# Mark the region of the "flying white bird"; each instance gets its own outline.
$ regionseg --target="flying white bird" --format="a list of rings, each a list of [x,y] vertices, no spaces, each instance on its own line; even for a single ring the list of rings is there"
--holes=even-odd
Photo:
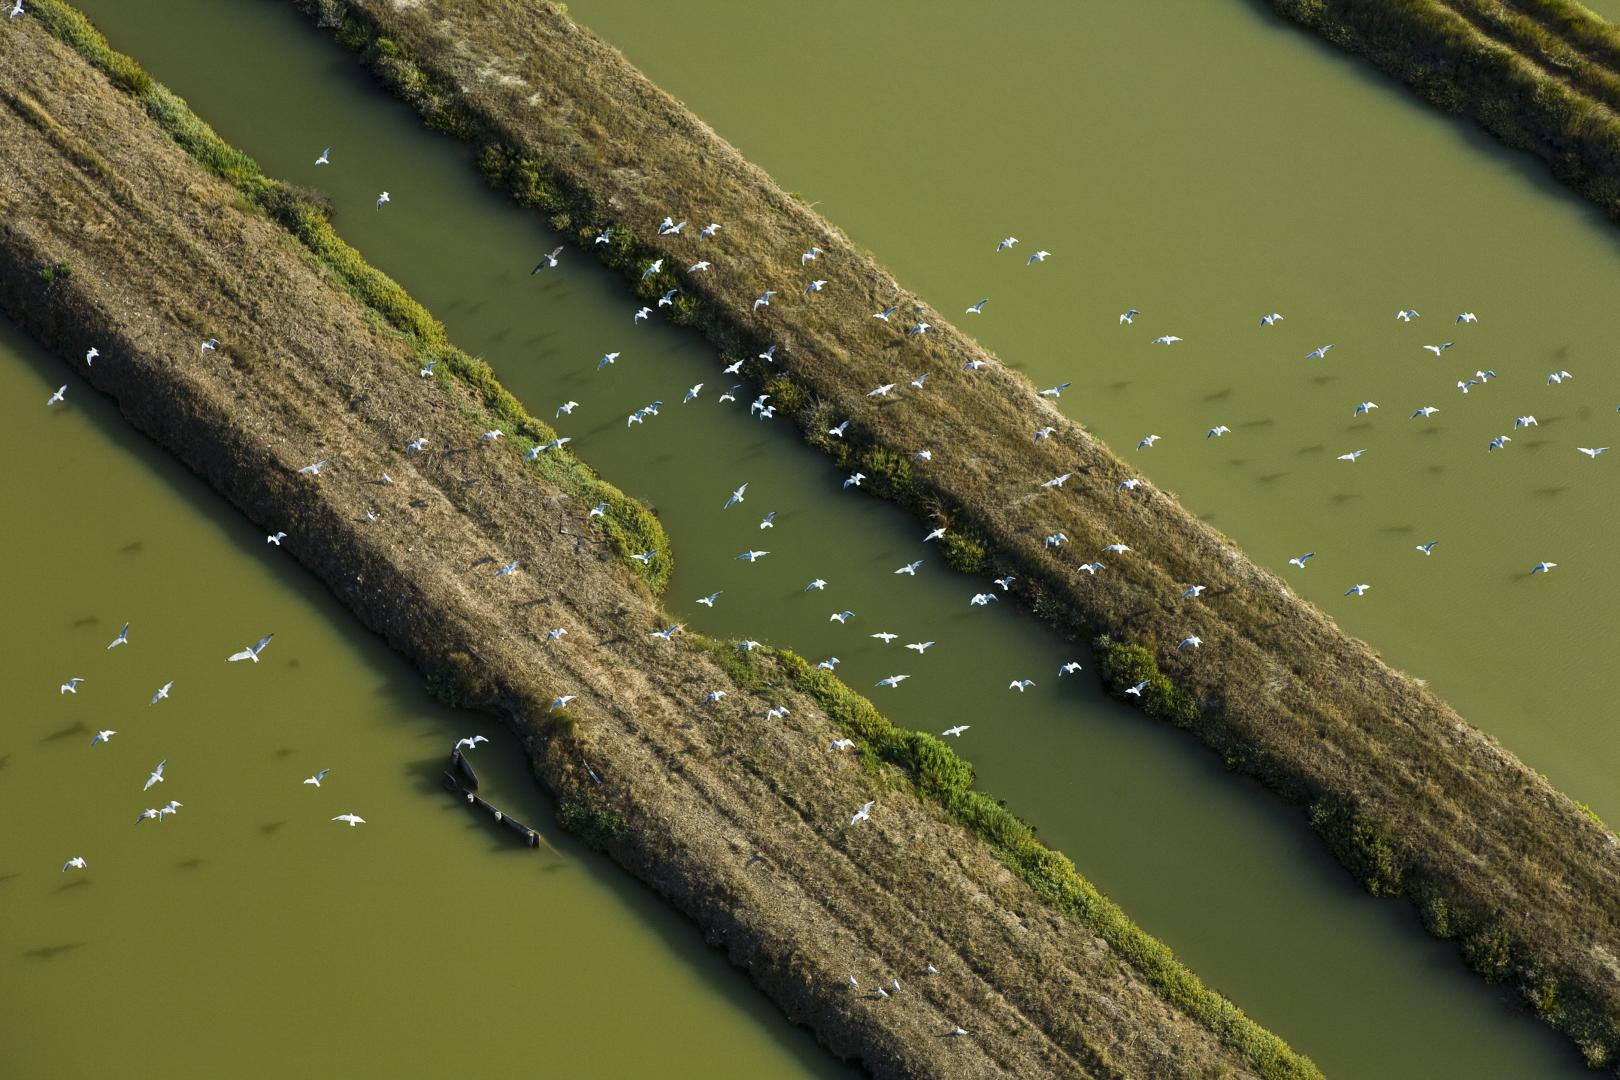
[[[875,800],[869,800],[853,815],[850,824],[855,825],[862,821],[869,820],[870,816],[870,812],[875,803]]]
[[[164,782],[165,779],[163,774],[166,764],[166,759],[163,759],[149,776],[143,787],[143,791],[149,789],[156,784]]]
[[[988,297],[981,299],[966,309],[964,313],[982,314],[984,306],[989,301]]]
[[[1045,547],[1059,547],[1068,540],[1066,534],[1061,531],[1045,536]]]
[[[663,630],[651,632],[649,636],[654,636],[666,641],[672,640],[673,636],[681,629],[683,624],[675,624]]]
[[[901,682],[911,677],[909,675],[901,674],[897,674],[882,679],[875,685],[893,688],[897,688],[900,682]]]
[[[1278,321],[1284,321],[1284,317],[1279,313],[1273,313],[1266,315],[1262,315],[1259,321],[1259,325],[1263,327],[1273,327]]]
[[[846,623],[849,618],[854,617],[855,613],[847,609],[831,615],[829,621],[836,621],[842,625]]]
[[[91,743],[91,747],[109,741],[111,737],[118,733],[116,730],[109,729],[98,731],[93,738]]]
[[[697,603],[708,607],[713,608],[716,600],[722,594],[723,590],[718,590],[705,597],[697,598]]]
[[[184,805],[177,800],[171,800],[163,807],[158,809],[158,819],[160,822],[166,817],[177,813]]]
[[[500,567],[496,573],[495,577],[510,576],[521,567],[521,560],[513,560],[513,561]]]
[[[1195,635],[1191,635],[1181,640],[1178,645],[1178,650],[1184,649],[1189,647],[1197,649],[1202,645],[1201,638]]]
[[[1017,579],[1014,575],[1009,575],[992,580],[1004,591],[1010,589],[1010,585]]]
[[[1543,561],[1535,565],[1532,569],[1531,573],[1546,573],[1559,565],[1555,562]]]
[[[617,351],[604,354],[599,361],[597,371],[603,367],[608,365],[614,363],[621,353]]]
[[[1145,688],[1149,685],[1149,680],[1142,680],[1124,691],[1125,694],[1133,696],[1141,697]]]
[[[898,635],[893,633],[885,632],[880,632],[869,635],[873,638],[882,640],[886,645],[892,643],[893,640],[897,639]]]
[[[704,385],[700,382],[692,386],[688,390],[683,398],[683,404],[687,403],[697,398]]]
[[[82,869],[86,869],[86,860],[81,856],[76,856],[64,863],[61,871],[65,873],[68,868]],[[17,8],[13,10],[12,17],[16,17],[20,12],[21,4],[21,0],[18,0]]]
[[[1582,447],[1577,447],[1578,452],[1583,454],[1594,460],[1601,454],[1609,451],[1609,446],[1592,448]]]
[[[852,486],[859,487],[861,483],[865,478],[863,473],[857,472],[852,474],[843,481],[842,485],[842,489],[847,489]]]
[[[288,534],[284,531],[280,531],[266,536],[266,543],[275,545],[279,547]]]
[[[1422,348],[1433,353],[1437,357],[1454,345],[1454,341],[1447,341],[1437,345],[1424,345]]]
[[[358,815],[351,812],[336,816],[330,820],[337,821],[345,821],[351,828],[361,824],[366,823],[364,819]]]
[[[1026,263],[1026,266],[1031,265],[1037,262],[1043,262],[1048,258],[1051,252],[1043,250],[1038,250],[1030,256]]]
[[[1064,382],[1051,387],[1039,391],[1039,396],[1046,396],[1054,398],[1060,398],[1062,392],[1070,386],[1071,382]]]
[[[1455,323],[1477,323],[1477,316],[1472,312],[1463,312],[1456,316]]]
[[[541,259],[531,271],[531,276],[538,274],[547,269],[559,267],[559,257],[565,248],[557,246],[550,252],[542,255]]]
[[[947,531],[945,527],[938,527],[928,533],[923,539],[924,543],[935,541],[945,536]]]
[[[1116,488],[1120,490],[1135,490],[1144,482],[1137,478],[1130,478],[1120,482]]]
[[[605,518],[608,507],[608,502],[598,502],[588,514],[588,518],[602,517]]]
[[[1100,570],[1105,568],[1103,564],[1099,561],[1092,561],[1092,562],[1081,564],[1078,569],[1082,570],[1093,576]]]
[[[99,348],[95,347],[90,347],[85,354],[85,361],[88,366],[93,366],[93,361],[101,355]]]
[[[640,280],[645,280],[661,271],[664,259],[660,258],[648,264],[641,276]]]
[[[810,582],[803,591],[807,592],[815,590],[824,590],[828,583],[823,579],[818,578]]]
[[[300,474],[305,474],[319,476],[321,472],[329,463],[328,459],[323,458],[296,471]]]
[[[1370,589],[1370,585],[1364,584],[1354,584],[1343,594],[1347,596],[1352,595],[1359,596],[1363,595]]]
[[[1025,679],[1023,680],[1014,680],[1009,683],[1008,689],[1016,689],[1024,693],[1028,688],[1036,685],[1035,680]]]
[[[1400,321],[1409,322],[1413,319],[1420,317],[1420,313],[1412,309],[1404,309],[1397,312],[1396,318]]]
[[[270,643],[274,634],[264,636],[253,645],[234,653],[228,657],[228,662],[233,662],[245,660],[250,660],[256,664],[259,660],[259,653]]]
[[[63,384],[47,401],[47,407],[51,407],[65,402],[65,392],[67,388],[67,384]]]
[[[759,647],[761,643],[755,640],[750,639],[746,639],[739,642],[736,651],[741,652],[750,652]]]
[[[944,730],[941,734],[948,737],[960,737],[965,731],[970,729],[971,725],[961,724]]]
[[[1120,325],[1128,325],[1133,324],[1135,316],[1139,314],[1139,310],[1132,308],[1119,315],[1118,320]]]
[[[822,291],[828,282],[824,279],[817,279],[809,282],[803,291],[803,295],[808,295],[813,292],[817,292]]]
[[[722,227],[719,223],[712,222],[700,231],[699,236],[699,240],[704,240],[714,237]]]
[[[911,460],[927,462],[931,461],[933,455],[931,449],[924,449],[914,453]]]
[[[821,670],[834,671],[839,663],[841,663],[840,658],[834,656],[817,663],[816,668]]]
[[[1424,406],[1415,411],[1410,418],[1428,418],[1439,411],[1438,407],[1428,406]]]
[[[1429,542],[1415,546],[1415,550],[1417,550],[1428,556],[1432,555],[1432,551],[1439,541],[1431,540]]]
[[[374,209],[379,209],[385,204],[391,201],[389,192],[385,190],[377,198],[374,205]]]
[[[59,695],[65,693],[71,693],[76,695],[78,685],[86,680],[81,677],[72,677],[65,683],[60,685],[59,690]]]
[[[200,352],[213,351],[217,351],[220,345],[219,339],[211,337],[202,342],[199,348]]]
[[[706,260],[701,260],[690,265],[687,271],[689,274],[708,271],[712,265],[710,261]]]
[[[1225,425],[1218,425],[1208,430],[1206,434],[1206,439],[1210,437],[1220,437],[1227,433],[1230,433],[1231,429]]]
[[[554,699],[548,707],[548,712],[554,712],[556,709],[566,707],[568,703],[575,699],[577,695],[570,694],[560,696]]]
[[[1152,340],[1152,344],[1160,344],[1168,346],[1183,340],[1180,336],[1174,335],[1164,335]]]
[[[770,553],[769,551],[750,550],[742,553],[735,557],[735,561],[747,561],[752,563],[757,561]]]
[[[1116,542],[1105,546],[1102,550],[1103,553],[1126,553],[1132,550],[1128,545]]]
[[[1504,434],[1491,439],[1487,446],[1488,452],[1493,452],[1495,449],[1504,448],[1506,444],[1513,440],[1508,436]]]
[[[115,639],[107,646],[107,651],[119,646],[128,644],[128,635],[130,623],[126,622]]]
[[[656,307],[670,306],[674,306],[674,299],[681,291],[677,288],[671,288],[662,295],[657,303]]]
[[[1011,248],[1019,242],[1017,238],[1009,236],[999,242],[996,249],[996,253]]]
[[[1353,415],[1361,415],[1371,413],[1369,412],[1380,407],[1375,402],[1366,401],[1357,405],[1354,410]]]
[[[817,259],[819,255],[824,253],[823,250],[816,246],[812,246],[809,250],[801,254],[801,266]]]
[[[907,336],[915,336],[924,334],[931,328],[931,324],[926,322],[919,322],[907,330]]]
[[[1289,564],[1297,567],[1303,569],[1307,561],[1315,556],[1316,552],[1308,552],[1288,560]]]
[[[933,641],[926,641],[924,642],[916,642],[907,644],[905,648],[915,651],[922,655],[925,652],[937,643]]]
[[[745,482],[739,488],[735,489],[723,507],[723,509],[727,509],[736,504],[744,501],[746,490],[749,484]]]
[[[1151,434],[1143,437],[1137,445],[1137,449],[1152,448],[1163,436],[1156,434]]]
[[[976,593],[970,599],[970,606],[985,606],[994,601],[999,601],[999,597],[993,594],[981,593]]]
[[[1032,441],[1037,442],[1050,437],[1058,430],[1053,426],[1048,426],[1035,430]]]
[[[1339,455],[1336,460],[1355,462],[1366,452],[1366,448],[1362,448],[1348,453]]]
[[[313,163],[318,166],[329,165],[330,161],[331,146],[327,146]]]
[[[883,384],[868,392],[866,396],[870,398],[875,397],[885,397],[895,388],[897,384],[893,383]]]
[[[1539,427],[1537,419],[1532,415],[1527,415],[1516,418],[1514,426],[1515,429],[1527,427]]]
[[[468,750],[475,749],[478,744],[488,742],[488,738],[481,735],[476,735],[469,737],[464,737],[456,741],[453,747],[453,751],[458,750]]]
[[[890,318],[898,309],[898,305],[892,305],[887,308],[879,312],[873,314],[872,318],[887,322]]]
[[[1335,346],[1332,344],[1327,344],[1317,348],[1305,355],[1304,359],[1320,359],[1325,358],[1326,353]]]
[[[909,385],[915,388],[919,389],[923,388],[927,378],[927,373],[922,373],[911,380]]]
[[[322,769],[311,777],[307,778],[301,782],[305,785],[312,785],[320,788],[322,780],[329,774],[330,769]]]
[[[1077,673],[1082,670],[1082,665],[1077,661],[1069,661],[1060,666],[1058,673],[1059,677]]]
[[[1561,384],[1562,381],[1574,377],[1567,371],[1561,371],[1550,373],[1545,381],[1549,384]]]
[[[1073,474],[1071,472],[1062,474],[1042,483],[1041,487],[1046,488],[1061,488],[1064,484]]]
[[[633,322],[638,322],[648,320],[653,312],[653,309],[649,306],[644,306],[633,312]]]
[[[174,682],[170,681],[161,686],[150,700],[149,704],[155,704],[160,700],[168,698],[170,690]]]
[[[894,574],[899,575],[903,574],[906,575],[915,576],[917,570],[924,562],[920,559],[903,566],[895,570]]]
[[[851,749],[856,745],[852,739],[846,737],[829,741],[828,750],[844,750]]]

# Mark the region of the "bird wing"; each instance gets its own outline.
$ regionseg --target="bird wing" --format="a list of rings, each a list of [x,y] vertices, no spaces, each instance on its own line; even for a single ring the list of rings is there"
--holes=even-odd
[[[232,662],[255,659],[255,655],[253,650],[249,648],[234,653],[228,657],[228,662]]]

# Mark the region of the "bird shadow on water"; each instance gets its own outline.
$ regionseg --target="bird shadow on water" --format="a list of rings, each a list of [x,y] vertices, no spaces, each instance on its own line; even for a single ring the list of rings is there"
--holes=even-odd
[[[175,864],[175,868],[183,870],[195,870],[201,868],[207,861],[199,857],[192,857],[180,861]]]
[[[59,894],[86,887],[90,884],[90,879],[83,876],[78,876],[68,882],[61,885],[54,891]]]
[[[1533,489],[1533,494],[1539,497],[1554,497],[1563,494],[1569,489],[1564,486],[1556,486]]]
[[[93,626],[100,622],[99,617],[92,615],[88,615],[73,620],[69,625],[71,629],[78,629]]]
[[[144,549],[144,541],[138,540],[129,543],[120,548],[119,552],[123,554],[136,554],[141,553]]]
[[[23,950],[21,955],[29,959],[42,960],[51,960],[63,954],[83,947],[87,943],[82,942],[69,942]]]
[[[281,828],[287,824],[287,819],[283,819],[275,821],[268,822],[259,826],[258,831],[263,835],[269,837],[273,837]]]
[[[41,743],[49,743],[85,733],[90,731],[82,719],[58,730],[41,739]]]

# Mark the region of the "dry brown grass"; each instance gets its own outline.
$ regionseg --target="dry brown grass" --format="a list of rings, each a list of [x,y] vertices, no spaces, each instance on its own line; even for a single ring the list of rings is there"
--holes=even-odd
[[[726,227],[700,249],[715,270],[691,281],[666,272],[634,285],[643,297],[679,283],[685,293],[677,319],[702,329],[726,357],[752,356],[768,343],[781,344],[782,368],[752,364],[757,380],[787,379],[805,391],[801,423],[818,414],[853,417],[850,440],[829,452],[867,467],[874,489],[926,514],[949,508],[952,528],[984,542],[997,569],[1019,573],[1024,601],[1066,632],[1140,644],[1148,653],[1121,655],[1119,670],[1158,666],[1193,702],[1184,722],[1233,764],[1307,809],[1335,853],[1375,891],[1408,894],[1435,933],[1460,939],[1465,958],[1487,977],[1512,979],[1547,1020],[1572,1035],[1595,1064],[1620,1052],[1620,986],[1609,958],[1620,955],[1620,857],[1613,837],[1532,771],[1420,686],[1398,673],[1162,492],[1116,490],[1131,471],[1105,447],[1038,397],[1024,378],[995,363],[971,374],[962,365],[984,351],[907,291],[830,224],[790,196],[608,46],[548,4],[524,0],[448,0],[428,6],[376,0],[294,0],[366,57],[383,79],[441,128],[480,143],[488,173],[575,236],[610,223],[621,232],[607,262],[637,280],[642,263],[660,255],[677,267],[700,251],[696,238],[651,236],[665,213]],[[927,401],[903,395],[875,406],[864,392],[919,370],[932,373]],[[1095,577],[1076,573],[1074,556],[1118,540],[1136,552]],[[905,340],[868,316],[891,303],[934,329]],[[1376,19],[1427,5],[1300,0],[1301,10],[1351,9]],[[798,255],[813,242],[828,252],[814,267],[830,289],[805,299]],[[1171,601],[1193,580],[1211,588],[1192,623]],[[882,465],[923,446],[936,450],[934,463],[905,475]],[[1061,493],[1038,491],[1039,481],[1068,470],[1077,475]],[[1055,554],[1042,546],[1042,536],[1061,529],[1074,545]],[[1190,631],[1206,642],[1194,657],[1173,648]],[[780,295],[756,316],[752,300],[769,287]],[[1032,444],[1030,432],[1049,423],[1058,437]],[[1607,181],[1582,160],[1587,181]]]
[[[651,639],[668,618],[597,526],[568,479],[524,464],[513,448],[479,444],[499,397],[471,382],[417,378],[421,341],[397,330],[345,288],[357,267],[334,268],[288,221],[270,221],[242,191],[259,174],[240,158],[231,185],[195,164],[227,148],[172,140],[201,126],[190,114],[147,115],[30,20],[8,29],[0,56],[0,154],[15,181],[0,190],[0,305],[66,359],[96,341],[107,359],[84,374],[129,416],[261,525],[287,528],[285,547],[391,644],[437,678],[441,692],[509,718],[571,820],[691,916],[798,1021],[811,1024],[828,1047],[884,1076],[1315,1076],[1314,1068],[1213,994],[1026,833],[989,846],[914,788],[928,773],[823,749],[853,709],[865,740],[926,738],[898,735],[835,680],[799,680],[791,657],[740,663],[714,642]],[[871,985],[899,975],[908,989],[885,1002],[848,991],[848,973]],[[1169,977],[1207,1008],[1197,1019],[1161,985]],[[850,828],[848,813],[870,797],[879,803],[870,822]],[[564,690],[580,696],[564,714],[547,715],[545,703]],[[435,450],[407,457],[404,442],[425,432]],[[319,456],[333,463],[317,480],[295,470]],[[497,580],[492,566],[517,556],[525,571]],[[67,148],[76,139],[94,147],[101,168]],[[566,644],[544,644],[546,627],[569,626]],[[787,718],[763,723],[766,706],[790,704]],[[1041,866],[1021,879],[1007,854]],[[36,270],[63,265],[75,271],[46,282]],[[702,705],[705,691],[730,687],[725,702]],[[205,334],[225,343],[217,354],[196,349]],[[939,977],[916,976],[923,957],[940,967]],[[961,762],[953,794],[968,799]],[[63,13],[56,0],[38,0],[36,10]],[[942,1037],[960,1019],[970,1037]]]

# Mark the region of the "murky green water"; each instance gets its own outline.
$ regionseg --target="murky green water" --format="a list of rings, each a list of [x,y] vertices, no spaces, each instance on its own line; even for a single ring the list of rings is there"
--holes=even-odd
[[[0,859],[0,1073],[10,1078],[382,1076],[849,1076],[780,1014],[685,921],[615,868],[559,835],[516,742],[493,725],[434,706],[416,675],[250,523],[125,423],[112,406],[0,319],[0,455],[41,471],[7,470],[0,683],[9,704],[0,731],[0,815],[7,823]],[[438,783],[451,741],[476,731],[492,739],[473,754],[486,797],[539,829],[555,850],[534,852],[455,802]],[[226,664],[226,655],[274,632],[260,664]],[[181,801],[175,818],[136,824],[141,810]],[[67,406],[47,411],[45,397],[66,380]],[[166,758],[166,781],[143,794],[145,777]],[[352,811],[368,822],[352,829],[329,819]],[[128,619],[129,646],[105,649]],[[149,705],[151,694],[172,679],[170,699]],[[86,680],[72,696],[57,687],[75,675]],[[74,855],[86,858],[84,871],[58,871]],[[118,732],[103,746],[89,745],[102,728]],[[330,768],[319,790],[301,780]]]
[[[1575,397],[1602,381],[1595,367],[1556,390],[1526,380],[1546,362],[1527,345],[1552,284],[1520,250],[1562,259],[1559,336],[1594,349],[1603,321],[1589,314],[1615,251],[1583,210],[1519,166],[1244,4],[1111,6],[1021,8],[959,34],[958,23],[838,2],[815,11],[699,2],[666,10],[594,1],[573,8],[792,188],[800,189],[947,312],[991,295],[979,332],[1012,363],[1075,382],[1073,413],[1123,449],[1149,430],[1166,434],[1143,467],[1269,562],[1319,548],[1301,587],[1580,796],[1602,802],[1539,752],[1564,738],[1587,738],[1570,769],[1601,753],[1596,677],[1583,669],[1560,693],[1588,702],[1511,723],[1511,697],[1483,712],[1443,681],[1513,681],[1475,665],[1515,666],[1578,643],[1496,642],[1467,629],[1498,609],[1502,626],[1534,626],[1524,588],[1553,586],[1540,606],[1595,625],[1590,568],[1528,583],[1493,578],[1472,503],[1510,489],[1479,469],[1556,468],[1551,436],[1576,429]],[[837,654],[855,687],[899,671],[915,678],[877,699],[898,722],[931,729],[971,722],[962,746],[982,779],[1203,975],[1335,1075],[1424,1077],[1574,1073],[1573,1052],[1464,973],[1450,947],[1424,938],[1403,906],[1365,899],[1298,821],[1185,738],[1101,699],[1091,678],[1055,680],[1068,648],[1011,610],[969,611],[970,582],[943,570],[903,514],[855,495],[783,425],[761,424],[714,398],[730,381],[702,343],[658,326],[632,326],[624,289],[577,254],[538,282],[525,273],[552,239],[480,182],[458,147],[429,134],[279,1],[128,3],[84,3],[111,36],[273,173],[331,192],[343,233],[447,320],[457,342],[485,356],[538,414],[580,400],[563,433],[610,478],[658,507],[678,549],[671,606],[703,630],[779,641],[815,658]],[[620,970],[739,985],[658,912],[699,974],[684,971],[667,944],[575,912],[572,937],[624,941]],[[317,693],[347,686],[362,669],[416,696],[414,680],[320,596],[331,667]],[[1438,435],[1405,426],[1406,379],[1423,388],[1486,351],[1502,378],[1462,402],[1435,388]],[[552,902],[481,864],[537,865],[482,842],[457,880],[480,909]],[[1487,458],[1472,429],[1530,395],[1550,445]],[[1534,501],[1532,526],[1492,518],[1493,545],[1585,508],[1611,461],[1580,461],[1567,493]],[[578,1071],[612,1074],[589,1057],[622,1037],[626,1009],[600,1009],[567,1022]],[[718,1004],[689,1044],[776,1037],[803,1044],[763,1007],[728,1021]],[[817,57],[813,93],[742,93],[807,55]],[[1481,312],[1465,343],[1434,364],[1415,345],[1449,337],[1452,306]],[[370,961],[348,965],[355,995],[421,985]],[[989,252],[1008,231],[1056,254],[1039,269]],[[478,1051],[517,1061],[527,1035],[492,1027],[476,1037]],[[387,1041],[402,1018],[370,1007],[351,1029]],[[282,936],[236,923],[231,950],[281,948]],[[503,985],[526,991],[560,968],[526,959]],[[40,1020],[17,1035],[48,1055],[65,1028]],[[126,991],[140,984],[142,957],[97,967]],[[244,1026],[292,1016],[285,982]],[[429,868],[399,857],[395,888],[420,889],[443,855]],[[406,784],[394,793],[396,813],[446,810]],[[1370,429],[1352,427],[1349,408],[1368,396],[1384,405]],[[655,397],[668,403],[659,417],[628,430],[623,417]],[[1431,560],[1409,550],[1432,520],[1443,543]],[[372,723],[380,757],[402,722],[393,713]],[[1296,358],[1327,339],[1340,343],[1327,363],[1308,368]],[[1358,610],[1337,596],[1353,579],[1376,584]],[[65,1018],[76,986],[66,978],[46,1001]],[[1400,306],[1418,306],[1429,323],[1385,325]],[[504,801],[532,800],[514,763]],[[1253,327],[1263,309],[1289,316],[1274,332]],[[747,480],[746,504],[721,512],[727,491]],[[1188,338],[1169,352],[1145,344],[1164,331]],[[1374,451],[1353,467],[1331,457],[1364,444]],[[1128,305],[1145,312],[1129,331],[1113,320]],[[733,561],[747,547],[773,551],[755,566]],[[1581,569],[1577,543],[1547,557]],[[238,887],[265,887],[245,866],[231,875]],[[422,999],[432,1017],[456,1017],[455,1006]],[[927,560],[915,580],[892,572],[917,557]],[[900,646],[929,638],[940,643],[921,658]],[[1219,444],[1201,437],[1216,422],[1235,430]],[[598,375],[594,358],[613,349],[624,356]],[[450,728],[430,714],[421,723],[441,741]],[[350,706],[340,725],[365,726],[363,709]],[[1005,684],[1027,676],[1039,685],[1017,696]],[[882,629],[902,636],[888,648],[866,636]],[[385,187],[395,200],[379,214],[370,200]],[[277,921],[292,933],[322,912]],[[683,407],[684,388],[702,380],[704,395]],[[693,600],[723,589],[713,612]],[[1588,421],[1616,421],[1598,402]],[[332,143],[333,167],[311,164]],[[727,42],[724,64],[702,52]],[[118,502],[142,488],[124,477]]]

